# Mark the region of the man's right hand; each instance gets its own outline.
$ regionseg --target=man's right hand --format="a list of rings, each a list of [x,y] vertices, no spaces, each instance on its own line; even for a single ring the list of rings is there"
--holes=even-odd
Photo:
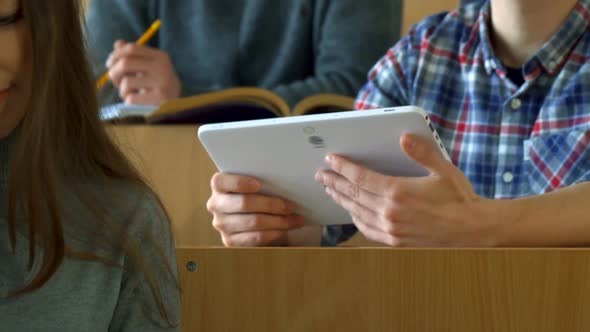
[[[259,194],[260,182],[256,179],[248,177],[222,173],[217,173],[212,177],[211,182],[212,195],[207,203],[207,208],[213,215],[213,227],[220,232],[224,245],[232,247],[237,246],[266,246],[287,245],[287,235],[290,230],[300,229],[305,225],[302,217],[294,214],[295,204],[280,198]]]

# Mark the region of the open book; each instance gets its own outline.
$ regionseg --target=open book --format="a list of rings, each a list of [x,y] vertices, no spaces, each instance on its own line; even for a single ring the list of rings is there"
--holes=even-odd
[[[319,94],[311,96],[302,100],[291,110],[281,97],[265,89],[247,87],[249,88],[234,88],[171,100],[164,103],[159,106],[148,106],[117,104],[104,107],[100,115],[103,121],[122,123],[152,123],[156,124],[175,123],[210,123],[236,121],[309,114],[316,114],[337,111],[353,110],[354,98],[332,94]]]

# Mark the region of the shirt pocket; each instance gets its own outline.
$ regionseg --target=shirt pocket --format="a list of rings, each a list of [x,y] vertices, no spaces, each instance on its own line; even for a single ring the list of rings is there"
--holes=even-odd
[[[524,169],[528,178],[530,190],[532,195],[547,193],[554,190],[590,180],[590,128],[543,134],[536,136],[524,141]]]

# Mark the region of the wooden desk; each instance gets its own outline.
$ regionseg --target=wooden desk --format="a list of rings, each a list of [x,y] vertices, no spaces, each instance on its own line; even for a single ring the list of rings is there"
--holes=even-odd
[[[212,246],[221,246],[222,242],[219,235],[211,225],[212,218],[206,209],[206,203],[211,194],[210,187],[210,178],[216,172],[216,168],[197,138],[197,126],[125,126],[109,126],[111,135],[125,153],[134,163],[161,198],[170,216],[173,227],[177,247]],[[345,245],[354,246],[377,246],[378,244],[368,241],[360,234]]]
[[[464,331],[541,332],[590,331],[590,249],[572,250],[400,250],[378,249],[199,249],[177,249],[183,293],[183,331],[247,332],[376,331]],[[186,270],[187,262],[194,262],[199,266],[194,273]]]

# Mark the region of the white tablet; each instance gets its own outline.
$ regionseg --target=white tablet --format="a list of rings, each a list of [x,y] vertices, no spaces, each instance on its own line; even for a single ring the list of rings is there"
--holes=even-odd
[[[303,216],[307,223],[328,225],[352,223],[352,219],[346,211],[331,200],[324,190],[323,186],[313,179],[319,169],[328,169],[323,159],[329,152],[344,156],[380,173],[397,176],[424,176],[429,173],[421,166],[405,155],[400,146],[400,138],[403,133],[414,133],[435,142],[445,157],[449,158],[425,111],[416,107],[408,106],[364,111],[344,112],[270,119],[212,124],[201,126],[198,132],[199,138],[220,171],[229,173],[252,176],[262,181],[262,194],[280,196],[297,204],[297,213]]]

